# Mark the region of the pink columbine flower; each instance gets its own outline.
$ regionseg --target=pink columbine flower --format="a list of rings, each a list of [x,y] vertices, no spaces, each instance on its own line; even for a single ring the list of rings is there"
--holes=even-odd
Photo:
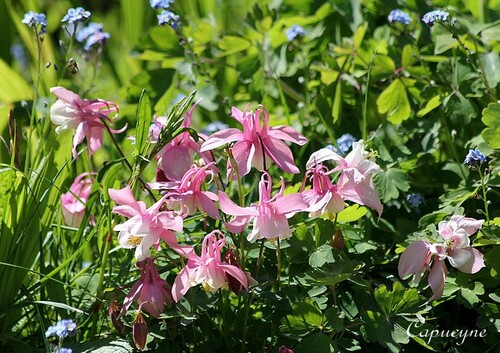
[[[238,267],[223,262],[221,258],[221,251],[225,244],[225,237],[221,232],[216,230],[206,235],[202,243],[202,251],[200,257],[194,252],[187,254],[188,261],[185,267],[179,273],[176,278],[172,287],[172,297],[177,302],[185,295],[189,288],[197,285],[201,283],[206,291],[215,291],[222,287],[227,288],[226,277],[228,274],[235,279],[246,289],[248,289],[248,281],[244,272]]]
[[[141,276],[139,280],[135,282],[125,299],[119,317],[123,317],[131,305],[135,300],[140,310],[141,310],[156,318],[164,311],[165,305],[170,306],[173,302],[171,291],[171,286],[164,280],[160,276],[151,258],[147,258],[140,262],[136,263],[136,265],[141,271]]]
[[[308,140],[294,129],[288,126],[268,127],[269,115],[265,109],[257,109],[255,113],[249,112],[245,109],[243,112],[233,106],[232,111],[232,117],[243,125],[243,132],[235,128],[231,128],[219,131],[211,135],[202,145],[201,151],[208,151],[232,142],[237,141],[232,148],[232,153],[237,165],[239,176],[241,177],[249,173],[252,166],[260,170],[265,170],[264,165],[268,166],[271,159],[278,167],[286,172],[298,174],[299,170],[295,165],[292,153],[290,149],[282,140],[289,141],[303,146]],[[261,114],[265,115],[261,126]],[[228,160],[228,171],[232,169]]]
[[[312,182],[312,189],[306,190],[302,192],[305,201],[309,206],[305,211],[310,212],[309,217],[319,217],[325,213],[330,216],[343,210],[346,204],[338,192],[338,187],[332,183],[331,178],[330,180],[328,169],[321,164],[317,164],[306,173],[306,177],[310,175]]]
[[[280,190],[275,196],[271,198],[272,182],[270,175],[266,172],[264,172],[259,183],[259,203],[244,208],[237,205],[231,201],[227,194],[221,191],[219,193],[219,204],[222,211],[227,214],[236,216],[231,222],[226,223],[226,227],[230,232],[237,233],[241,232],[253,218],[253,227],[252,231],[247,238],[250,242],[264,238],[268,239],[283,238],[291,237],[292,233],[287,219],[293,216],[296,212],[305,210],[308,206],[301,194],[292,194],[283,196],[285,186],[283,178],[281,178],[282,184]]]
[[[312,154],[306,165],[307,169],[313,168],[315,164],[318,164],[328,160],[334,160],[338,165],[331,172],[341,171],[337,184],[339,193],[343,199],[352,201],[359,204],[367,206],[377,211],[380,217],[383,209],[379,196],[374,186],[372,175],[381,171],[380,167],[370,159],[371,154],[365,150],[363,140],[352,143],[352,150],[345,158],[339,155],[328,148],[324,148]]]
[[[180,181],[185,174],[191,167],[193,163],[193,159],[195,154],[201,157],[207,163],[211,163],[213,159],[210,153],[202,153],[200,150],[202,144],[195,141],[188,131],[181,133],[165,146],[159,154],[159,159],[158,163],[161,169],[168,180],[175,181]],[[190,128],[191,126],[193,112],[199,102],[198,100],[193,106],[185,115],[181,127],[184,128]],[[157,141],[161,129],[166,125],[166,118],[160,117],[155,120],[156,128],[152,129]],[[201,137],[207,137],[201,134],[200,134]]]
[[[218,209],[215,204],[218,199],[217,195],[210,191],[202,190],[202,185],[211,183],[214,177],[214,173],[212,169],[215,163],[210,163],[205,166],[201,167],[194,166],[185,173],[179,183],[171,182],[158,182],[148,184],[153,188],[158,189],[164,189],[168,190],[167,199],[166,203],[174,209],[176,204],[181,204],[181,209],[185,209],[187,214],[193,214],[198,210],[201,212],[206,212],[212,219],[219,219],[220,217]]]
[[[62,87],[54,87],[50,90],[59,99],[50,107],[51,120],[54,124],[59,126],[55,129],[57,133],[70,129],[77,129],[73,141],[73,147],[72,152],[74,159],[79,158],[76,148],[86,137],[89,149],[90,156],[101,147],[103,139],[103,130],[106,130],[105,122],[111,122],[109,115],[118,111],[117,104],[100,99],[91,100],[81,99],[77,94]],[[127,128],[126,124],[121,130],[109,130],[113,133],[121,133]]]
[[[177,241],[174,231],[181,231],[183,228],[183,218],[170,211],[159,211],[165,199],[165,196],[149,208],[147,210],[144,201],[136,201],[131,191],[129,185],[122,190],[109,189],[109,194],[112,200],[120,205],[113,207],[113,212],[129,218],[127,221],[114,227],[114,231],[119,231],[118,239],[121,246],[128,249],[135,248],[135,256],[138,261],[142,261],[151,256],[150,248],[159,243],[160,239],[164,240],[169,246],[179,253],[183,254],[192,250],[191,247],[180,246]]]
[[[93,182],[93,176],[96,173],[83,173],[78,175],[70,187],[69,191],[65,193],[61,196],[62,211],[65,224],[72,227],[79,227],[85,213],[86,203],[90,195]]]
[[[431,243],[427,241],[417,241],[409,245],[401,255],[398,267],[399,276],[403,277],[410,274],[415,274],[415,282],[419,282],[426,269],[430,269],[428,282],[433,292],[433,296],[429,300],[439,299],[442,295],[444,290],[445,280],[448,272],[444,260],[447,259],[452,266],[463,272],[472,274],[477,272],[486,265],[484,265],[483,254],[471,246],[469,237],[480,229],[485,220],[478,220],[457,215],[453,215],[449,221],[443,221],[438,224],[438,232],[445,241],[442,243]]]

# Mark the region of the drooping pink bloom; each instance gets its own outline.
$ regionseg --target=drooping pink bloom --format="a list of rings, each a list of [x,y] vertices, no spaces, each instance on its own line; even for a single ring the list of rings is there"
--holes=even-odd
[[[191,167],[193,163],[195,154],[202,158],[207,163],[211,163],[213,159],[210,153],[203,153],[200,151],[201,143],[195,141],[189,132],[186,131],[181,133],[165,146],[159,154],[158,164],[168,180],[175,181],[180,181],[185,174]],[[161,129],[166,126],[167,121],[165,117],[160,117],[155,120],[156,127],[152,130],[153,138],[155,135],[157,141]],[[194,110],[199,102],[198,100],[193,106],[185,115],[181,127],[184,128],[191,128],[192,116]],[[207,137],[201,134],[200,137]]]
[[[295,165],[292,153],[290,149],[282,140],[289,141],[303,146],[308,140],[294,129],[288,126],[282,126],[272,127],[268,126],[269,118],[269,114],[263,107],[255,112],[244,110],[243,112],[233,106],[232,111],[232,117],[243,125],[243,132],[235,128],[231,128],[219,131],[209,136],[202,146],[201,151],[208,151],[232,142],[236,142],[232,148],[232,154],[237,164],[239,176],[241,177],[249,173],[252,166],[260,170],[265,170],[264,165],[268,166],[271,160],[274,161],[279,168],[286,172],[295,173],[299,173],[299,169]],[[228,171],[232,169],[228,160]],[[261,113],[264,117],[261,125]]]
[[[462,216],[455,215],[448,221],[443,221],[438,224],[438,232],[445,241],[442,243],[431,243],[427,241],[417,241],[409,245],[401,255],[398,267],[399,274],[401,278],[410,274],[415,274],[415,282],[419,282],[426,269],[430,269],[428,282],[433,292],[433,296],[429,300],[439,299],[442,296],[446,277],[448,272],[444,260],[447,259],[452,266],[465,273],[475,273],[485,266],[482,253],[471,246],[469,237],[480,229],[484,221]]]
[[[157,318],[164,310],[165,305],[170,306],[173,302],[171,291],[171,286],[164,280],[160,276],[151,258],[148,258],[135,264],[141,271],[141,276],[139,280],[135,282],[124,301],[120,316],[124,316],[131,304],[135,301],[141,311],[145,311],[150,315]]]
[[[202,251],[200,257],[194,252],[187,254],[188,261],[185,267],[179,273],[176,278],[172,287],[172,297],[177,302],[182,298],[191,287],[202,284],[206,291],[215,291],[222,287],[227,288],[226,276],[229,275],[235,279],[246,289],[248,289],[248,284],[247,277],[241,269],[235,266],[223,262],[221,258],[221,251],[225,244],[225,237],[221,232],[216,230],[206,235],[202,243]]]
[[[198,210],[201,212],[206,212],[211,218],[216,219],[220,218],[219,212],[215,204],[218,199],[217,195],[210,191],[202,190],[202,185],[212,183],[214,176],[213,167],[215,163],[209,163],[208,165],[201,167],[194,166],[185,173],[179,183],[171,182],[158,182],[149,184],[152,188],[169,190],[167,196],[167,203],[170,207],[175,208],[176,204],[180,204],[180,209],[186,209],[188,214],[193,214]]]
[[[312,154],[306,165],[309,170],[316,164],[329,160],[334,160],[338,165],[331,172],[341,171],[337,184],[339,193],[343,199],[367,206],[377,211],[380,217],[383,207],[373,182],[372,175],[381,171],[380,167],[370,159],[370,153],[365,151],[363,139],[352,144],[352,150],[345,158],[339,155],[328,148],[324,148]]]
[[[321,164],[317,164],[306,173],[306,177],[310,175],[310,179],[312,180],[312,189],[306,190],[302,192],[305,201],[309,206],[305,211],[310,212],[309,217],[319,217],[326,213],[329,215],[335,214],[341,211],[345,208],[345,203],[338,192],[338,187],[331,182],[327,168]]]
[[[121,246],[128,249],[135,248],[135,256],[138,261],[142,261],[151,256],[150,249],[153,245],[157,245],[161,239],[167,243],[174,250],[182,254],[192,251],[192,247],[180,246],[177,241],[174,231],[181,231],[183,228],[183,219],[179,216],[171,211],[159,211],[166,197],[164,196],[147,210],[144,201],[136,201],[131,191],[129,185],[122,190],[109,189],[109,194],[112,200],[116,202],[119,206],[113,207],[113,212],[129,218],[128,220],[115,226],[114,230],[119,232],[118,239]]]
[[[270,175],[266,172],[264,172],[259,183],[259,203],[246,207],[240,207],[230,200],[227,194],[221,191],[219,193],[219,204],[222,211],[227,214],[235,216],[231,222],[226,223],[226,227],[230,232],[237,233],[241,232],[253,218],[253,231],[248,235],[247,239],[252,242],[258,239],[267,238],[265,239],[286,238],[291,237],[292,233],[287,219],[293,216],[296,212],[305,210],[308,206],[301,194],[292,194],[283,196],[285,187],[283,178],[281,178],[282,184],[279,192],[271,198],[272,182]]]
[[[105,123],[111,121],[109,115],[118,111],[117,104],[100,99],[90,100],[83,99],[73,92],[61,87],[54,87],[50,90],[59,99],[50,107],[51,120],[57,127],[55,132],[59,133],[68,129],[77,129],[73,139],[73,147],[72,152],[74,159],[78,158],[78,154],[76,148],[86,138],[89,149],[90,156],[101,147],[103,139],[103,130],[106,130]],[[122,129],[118,130],[109,129],[113,133],[121,133],[127,128],[126,124]]]
[[[70,187],[69,191],[65,193],[61,196],[62,211],[65,224],[72,227],[79,227],[85,213],[86,203],[90,195],[93,182],[93,176],[96,173],[90,173],[89,172],[78,175]]]

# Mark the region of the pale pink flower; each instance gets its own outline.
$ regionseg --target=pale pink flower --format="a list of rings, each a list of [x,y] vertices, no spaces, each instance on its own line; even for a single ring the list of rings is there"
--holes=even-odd
[[[248,282],[245,273],[238,267],[223,262],[221,258],[221,251],[225,244],[225,236],[219,231],[214,231],[206,235],[202,243],[202,251],[200,257],[194,252],[187,254],[188,261],[185,267],[179,273],[176,278],[172,287],[172,297],[177,302],[182,298],[191,287],[202,284],[205,290],[210,291],[215,291],[222,287],[228,288],[226,281],[226,276],[229,275],[235,279],[246,289],[248,289]]]
[[[78,175],[70,187],[69,191],[65,193],[61,196],[62,211],[65,224],[72,227],[79,227],[85,213],[86,203],[90,195],[93,182],[93,176],[96,173],[87,173],[89,172]]]
[[[131,191],[129,185],[122,190],[109,189],[109,194],[112,200],[120,205],[113,207],[113,212],[129,218],[128,220],[114,227],[114,231],[119,231],[118,240],[121,246],[128,249],[135,248],[135,256],[138,261],[142,261],[151,256],[150,249],[153,245],[158,245],[160,239],[166,242],[174,250],[182,254],[191,251],[192,247],[180,246],[173,231],[181,231],[183,228],[183,219],[179,216],[171,211],[159,211],[165,199],[165,196],[148,209],[143,201],[136,201]]]
[[[165,305],[170,306],[173,302],[170,284],[161,278],[151,258],[147,258],[142,261],[136,263],[136,265],[141,271],[141,275],[139,280],[135,282],[125,299],[119,317],[123,317],[131,305],[135,300],[140,311],[146,311],[150,315],[157,318],[164,310]]]
[[[109,115],[118,111],[117,104],[100,99],[91,100],[81,99],[77,94],[62,87],[54,87],[50,90],[59,99],[50,107],[51,120],[57,127],[55,132],[59,133],[68,129],[77,129],[73,141],[73,147],[72,152],[74,159],[79,158],[76,148],[86,137],[89,149],[90,156],[101,147],[103,139],[103,130],[106,130],[105,123],[111,121]],[[113,133],[121,133],[127,128],[126,124],[121,130],[117,130],[109,129]]]
[[[157,189],[168,190],[166,203],[172,208],[176,208],[176,204],[180,204],[181,208],[187,210],[186,215],[193,214],[198,210],[209,215],[212,219],[219,219],[220,217],[218,209],[215,204],[218,199],[217,195],[210,191],[201,190],[203,185],[209,184],[213,181],[214,175],[213,169],[215,163],[210,163],[203,167],[194,166],[185,173],[180,182],[158,182],[149,184],[152,188]]]
[[[282,126],[272,127],[268,126],[269,118],[268,112],[264,109],[257,109],[255,113],[249,112],[245,109],[243,112],[233,106],[232,111],[232,117],[243,125],[243,132],[235,128],[231,128],[219,131],[209,136],[202,146],[201,151],[208,151],[232,142],[236,142],[232,148],[232,153],[237,165],[239,176],[241,177],[249,173],[252,166],[260,170],[265,170],[264,165],[268,166],[271,160],[274,161],[279,168],[286,172],[295,173],[299,173],[299,169],[295,165],[292,153],[290,149],[282,140],[289,141],[303,146],[308,140],[294,129],[288,126]],[[232,169],[228,160],[228,171]],[[263,114],[263,121],[261,126],[261,114]]]
[[[331,172],[341,171],[337,184],[339,193],[343,199],[367,206],[377,211],[380,217],[383,207],[373,182],[372,175],[381,171],[380,167],[370,159],[371,154],[365,150],[363,140],[352,143],[352,149],[346,157],[342,157],[328,148],[324,148],[312,154],[306,165],[307,169],[311,169],[314,165],[329,160],[334,160],[338,165]]]
[[[484,265],[483,254],[471,246],[469,237],[480,229],[484,221],[466,217],[455,215],[448,221],[443,221],[438,224],[438,233],[446,240],[442,243],[431,243],[427,241],[417,241],[409,245],[402,254],[399,261],[398,270],[400,278],[410,274],[415,274],[415,283],[419,281],[426,269],[430,269],[428,282],[433,292],[433,296],[429,300],[439,299],[442,296],[444,288],[446,276],[448,272],[444,260],[447,259],[452,266],[463,272],[472,274],[477,272],[486,265]]]
[[[330,216],[343,210],[346,205],[338,191],[338,187],[332,183],[331,178],[330,180],[328,169],[321,164],[317,164],[306,173],[306,177],[310,175],[310,179],[312,180],[312,189],[302,191],[302,193],[304,200],[309,206],[304,211],[310,212],[309,217],[319,217],[325,213]]]
[[[213,159],[210,153],[203,153],[200,151],[201,143],[195,141],[189,132],[186,131],[181,133],[174,138],[165,146],[159,154],[158,164],[161,169],[168,180],[175,181],[180,181],[185,174],[191,167],[193,163],[195,154],[202,158],[207,163],[211,163]],[[165,117],[160,117],[155,120],[156,127],[152,130],[153,138],[155,135],[157,141],[161,129],[166,126],[167,121]],[[192,121],[192,115],[199,101],[184,115],[184,119],[181,125],[182,128],[190,128]],[[204,134],[199,134],[200,137],[205,138]]]
[[[222,211],[227,214],[236,216],[231,222],[226,223],[226,227],[230,232],[237,233],[241,232],[253,218],[253,227],[252,231],[247,238],[250,242],[264,238],[268,239],[283,238],[287,238],[292,235],[292,231],[289,226],[288,219],[293,216],[296,212],[305,210],[308,206],[301,194],[292,194],[283,196],[285,187],[283,178],[281,178],[282,184],[279,192],[271,198],[272,182],[270,175],[266,172],[264,172],[259,183],[259,203],[246,207],[241,207],[232,202],[226,193],[219,191],[219,204]]]

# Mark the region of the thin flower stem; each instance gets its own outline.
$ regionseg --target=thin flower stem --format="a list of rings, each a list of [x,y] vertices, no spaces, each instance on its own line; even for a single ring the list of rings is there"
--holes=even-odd
[[[489,210],[487,198],[487,188],[486,188],[484,175],[479,165],[477,168],[477,169],[479,173],[481,181],[482,195],[485,210],[485,214],[487,223],[490,221],[489,214]]]
[[[281,258],[280,243],[280,239],[278,236],[276,249],[277,263],[277,268],[276,287],[276,292],[279,292],[280,287],[281,269]]]
[[[361,130],[362,135],[362,139],[366,141],[367,137],[367,114],[368,98],[369,86],[371,75],[372,67],[374,60],[378,53],[378,48],[373,54],[368,67],[368,71],[366,84],[365,91],[363,108],[362,119],[362,126]]]

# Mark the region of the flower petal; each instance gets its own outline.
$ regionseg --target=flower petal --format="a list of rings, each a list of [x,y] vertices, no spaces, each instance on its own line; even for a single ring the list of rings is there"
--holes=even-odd
[[[431,288],[433,292],[433,296],[428,300],[430,301],[435,300],[441,298],[444,290],[446,276],[448,272],[445,264],[443,260],[437,260],[435,259],[431,270],[428,277],[428,281]]]
[[[484,267],[485,267],[483,256],[483,254],[474,248],[471,247],[467,249],[458,249],[462,251],[466,251],[470,252],[470,255],[468,261],[464,263],[460,266],[456,266],[459,270],[465,273],[469,273],[471,274],[476,273]],[[454,250],[448,253],[451,255],[455,250]]]
[[[211,135],[202,145],[200,151],[203,152],[211,150],[232,142],[242,140],[243,138],[243,133],[239,130],[235,128],[230,128],[223,130],[219,131]]]
[[[267,155],[274,161],[279,168],[286,172],[297,174],[300,172],[295,164],[292,153],[290,149],[285,143],[278,139],[269,137],[263,140],[263,144]]]
[[[398,266],[398,272],[400,277],[402,278],[409,274],[417,274],[422,273],[425,269],[429,260],[430,253],[429,248],[430,244],[425,241],[415,241],[408,246],[403,253],[400,258]]]
[[[239,216],[258,216],[259,212],[253,207],[246,207],[244,208],[237,205],[231,200],[225,192],[219,190],[219,201],[220,209],[225,213],[230,215]]]
[[[270,127],[267,132],[270,137],[292,142],[302,146],[309,141],[305,137],[296,131],[296,130],[289,126],[278,126],[276,127]]]
[[[339,164],[343,162],[345,163],[344,159],[339,155],[331,150],[327,148],[323,148],[313,153],[310,157],[306,164],[306,168],[309,169],[314,168],[315,165],[323,162],[329,160],[333,160]]]

